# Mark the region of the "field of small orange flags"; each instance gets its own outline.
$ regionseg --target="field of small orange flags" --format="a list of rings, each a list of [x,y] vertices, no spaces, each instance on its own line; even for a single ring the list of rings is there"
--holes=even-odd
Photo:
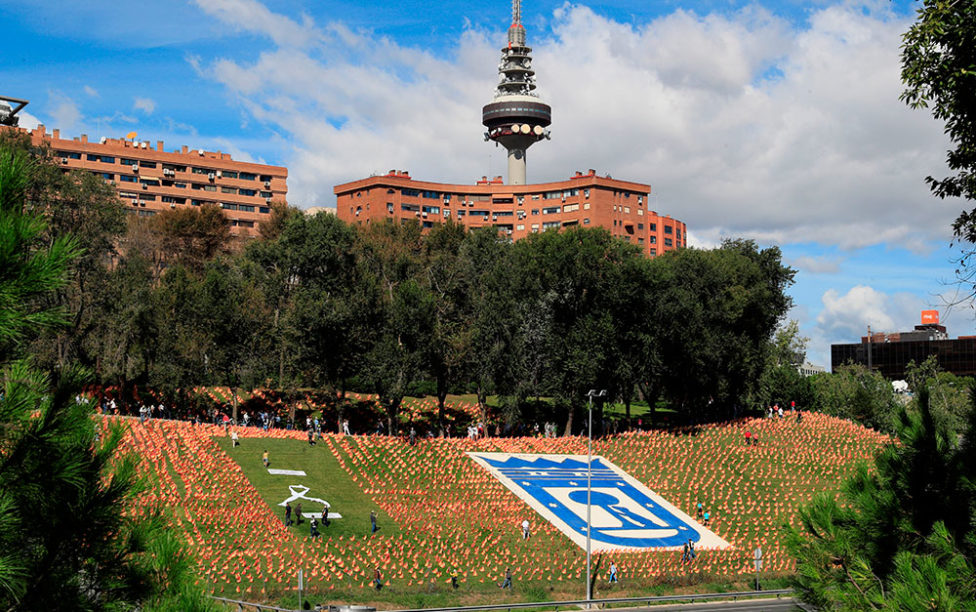
[[[500,581],[508,566],[519,581],[581,588],[586,554],[468,457],[467,451],[586,454],[586,438],[432,439],[410,445],[402,439],[379,436],[325,436],[324,444],[359,487],[398,524],[401,534],[345,537],[330,537],[327,530],[320,540],[296,536],[282,525],[280,510],[267,507],[234,460],[219,448],[213,437],[226,435],[224,428],[158,420],[141,425],[134,419],[123,419],[127,428],[123,449],[142,456],[140,468],[153,485],[137,503],[166,506],[199,560],[200,580],[221,594],[265,601],[293,587],[298,568],[304,569],[309,591],[327,597],[330,592],[369,589],[374,565],[399,592],[421,591],[429,581],[448,582],[450,570],[456,567],[468,588]],[[663,578],[692,572],[717,578],[752,575],[752,549],[763,546],[766,573],[783,575],[793,568],[783,544],[783,524],[797,524],[796,507],[819,491],[835,491],[859,460],[868,460],[888,438],[845,421],[808,412],[801,424],[790,419],[748,420],[705,426],[693,432],[633,432],[594,442],[594,453],[604,456],[693,517],[699,500],[711,514],[711,529],[733,545],[725,551],[700,550],[692,568],[680,564],[681,551],[622,552],[606,553],[631,584],[651,584]],[[306,439],[303,431],[238,428],[240,436]],[[526,542],[520,538],[519,523],[528,518],[533,534]],[[744,432],[757,434],[761,444],[745,446]]]

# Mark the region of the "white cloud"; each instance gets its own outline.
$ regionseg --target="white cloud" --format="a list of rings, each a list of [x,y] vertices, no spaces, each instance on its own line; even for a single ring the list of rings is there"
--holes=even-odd
[[[83,90],[88,96],[93,97],[99,97],[98,91],[93,87],[89,85],[84,85]]]
[[[817,317],[817,326],[830,338],[848,337],[850,341],[866,332],[867,325],[876,331],[895,331],[895,319],[889,311],[891,307],[888,295],[864,284],[850,288],[847,293],[842,295],[836,289],[829,289],[822,297],[823,309]]]
[[[948,238],[948,226],[960,205],[930,198],[922,177],[941,172],[946,143],[941,128],[925,111],[912,111],[899,101],[899,44],[909,20],[889,13],[886,5],[848,3],[816,9],[799,29],[756,6],[728,15],[699,15],[681,10],[638,26],[614,22],[581,5],[566,5],[554,13],[550,31],[529,30],[541,94],[553,107],[553,141],[539,143],[528,153],[530,181],[562,180],[579,168],[652,184],[651,208],[686,221],[697,245],[717,244],[724,237],[745,235],[765,242],[819,242],[849,248],[886,242],[922,249],[927,240]],[[393,168],[409,169],[414,177],[432,181],[470,183],[482,175],[505,173],[504,152],[481,139],[480,108],[492,98],[502,33],[468,29],[446,55],[406,47],[366,32],[353,32],[340,23],[296,22],[252,0],[223,0],[203,6],[205,11],[228,24],[267,36],[275,43],[252,60],[229,57],[195,61],[202,74],[223,84],[248,114],[294,144],[288,160],[290,201],[299,205],[333,204],[332,186]]]
[[[76,126],[82,118],[82,114],[74,100],[59,91],[50,91],[47,109],[47,114],[53,122],[50,127],[65,130],[70,130]]]
[[[23,110],[17,113],[19,127],[30,130],[35,129],[41,122],[37,117]]]
[[[822,256],[799,256],[788,262],[790,266],[797,269],[802,272],[807,272],[813,274],[836,274],[840,269],[840,260],[837,258],[833,258]]]
[[[321,36],[310,17],[305,16],[301,24],[281,15],[276,14],[256,0],[196,0],[196,4],[205,12],[225,23],[241,30],[262,34],[269,37],[278,45],[286,46],[305,47]]]
[[[152,99],[143,97],[137,97],[134,101],[133,107],[134,109],[143,111],[146,115],[150,115],[154,112],[155,108],[155,103]]]

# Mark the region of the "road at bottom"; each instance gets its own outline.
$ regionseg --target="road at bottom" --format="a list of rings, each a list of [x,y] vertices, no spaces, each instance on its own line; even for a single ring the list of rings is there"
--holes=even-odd
[[[809,608],[801,607],[793,597],[754,599],[734,601],[720,601],[678,604],[672,604],[626,608],[613,608],[611,612],[666,612],[670,611],[681,612],[801,612]]]

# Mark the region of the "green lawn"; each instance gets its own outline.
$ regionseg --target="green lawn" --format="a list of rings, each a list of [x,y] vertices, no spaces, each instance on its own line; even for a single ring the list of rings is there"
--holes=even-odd
[[[331,505],[331,511],[342,515],[341,519],[331,520],[328,528],[320,524],[319,531],[324,536],[362,536],[370,533],[369,512],[376,511],[378,518],[379,534],[390,536],[399,534],[399,529],[384,511],[372,502],[340,466],[326,444],[320,443],[313,447],[302,441],[275,439],[241,438],[241,446],[232,449],[230,438],[217,437],[216,444],[240,465],[245,475],[259,493],[262,499],[283,519],[285,510],[279,504],[290,496],[289,485],[304,485],[310,489],[305,496],[327,500]],[[305,477],[296,476],[270,475],[262,463],[263,450],[269,451],[270,468],[306,471]],[[292,525],[291,529],[298,535],[309,535],[308,519],[301,525]],[[309,502],[302,502],[303,512],[321,512],[322,506]]]

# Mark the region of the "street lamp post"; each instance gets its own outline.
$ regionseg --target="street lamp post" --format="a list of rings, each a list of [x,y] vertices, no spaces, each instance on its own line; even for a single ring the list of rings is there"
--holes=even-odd
[[[587,394],[589,399],[588,404],[588,433],[587,478],[587,500],[586,523],[586,590],[587,608],[589,608],[589,602],[592,598],[591,557],[591,484],[592,450],[592,406],[594,397],[601,398],[605,397],[607,393],[605,389],[599,390],[591,389]]]

